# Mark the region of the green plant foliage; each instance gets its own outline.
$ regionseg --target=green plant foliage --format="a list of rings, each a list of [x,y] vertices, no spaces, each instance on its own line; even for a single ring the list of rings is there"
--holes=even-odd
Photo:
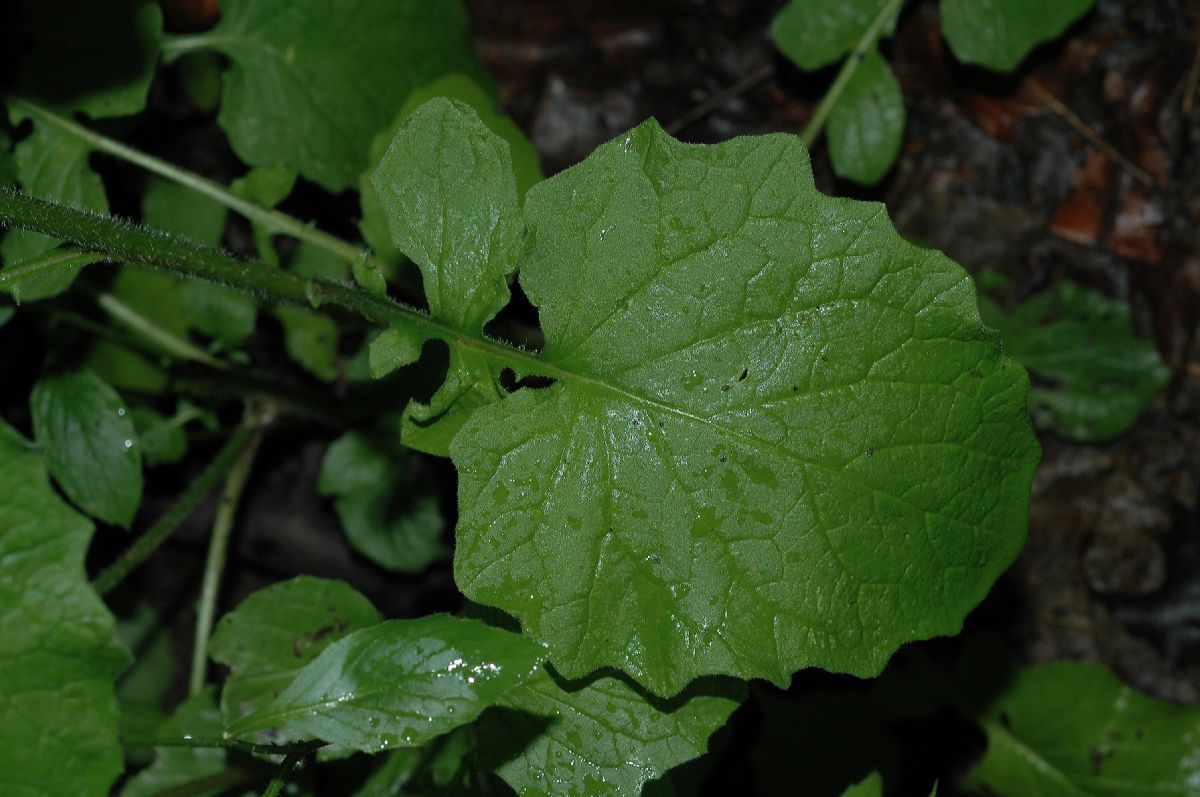
[[[900,87],[891,70],[877,49],[873,48],[866,53],[829,117],[828,128],[831,161],[835,172],[841,177],[866,185],[874,185],[887,174],[900,152],[905,124],[905,109]]]
[[[1169,370],[1152,342],[1134,336],[1128,304],[1115,301],[1063,279],[1048,290],[1021,303],[1010,313],[1005,313],[995,301],[982,299],[979,306],[985,322],[999,331],[1005,343],[1005,351],[1039,377],[1030,394],[1035,419],[1069,437],[1086,441],[1107,440],[1127,430],[1169,377]]]
[[[381,619],[376,609],[367,599],[344,583],[305,576],[299,576],[257,591],[221,619],[210,640],[209,652],[212,659],[229,667],[231,672],[225,682],[221,697],[221,710],[226,724],[232,724],[270,704],[292,681],[300,671],[330,645],[355,631],[375,626]]]
[[[661,776],[666,770],[706,752],[710,735],[725,723],[740,702],[740,691],[725,684],[710,684],[709,694],[695,689],[669,702],[653,700],[617,677],[605,676],[571,684],[546,670],[505,695],[499,704],[506,709],[489,711],[479,722],[479,733],[489,740],[488,757],[499,775],[521,795],[575,795],[598,794],[638,797],[645,782]]]
[[[23,0],[21,11],[32,46],[21,62],[18,80],[21,94],[45,102],[65,112],[82,112],[94,118],[131,115],[143,109],[156,66],[162,27],[162,16],[158,4],[152,0]]]
[[[35,438],[45,447],[47,468],[72,502],[89,514],[108,523],[129,527],[140,504],[143,484],[141,460],[135,427],[122,399],[111,387],[92,372],[86,370],[47,375],[33,389],[30,402]]]
[[[16,145],[15,151],[17,180],[27,193],[79,207],[104,212],[108,210],[107,196],[99,177],[91,168],[88,161],[91,150],[84,142],[48,125],[35,124],[32,133]],[[0,243],[0,252],[7,268],[12,268],[54,249],[59,242],[51,238],[23,230],[8,231]],[[52,297],[67,289],[76,277],[77,271],[58,271],[23,281],[11,290],[17,302],[32,301]]]
[[[883,797],[883,777],[877,772],[873,772],[861,781],[855,784],[842,793],[842,797]]]
[[[213,199],[176,183],[157,177],[151,177],[147,181],[142,198],[142,213],[144,222],[150,226],[181,235],[199,243],[210,246],[219,246],[227,223],[228,211]]]
[[[205,37],[208,46],[227,55],[233,64],[227,74],[219,119],[239,157],[254,167],[281,162],[333,192],[352,186],[368,164],[368,149],[375,134],[386,127],[411,91],[446,73],[460,72],[485,80],[467,39],[467,18],[458,0],[430,3],[419,0],[396,0],[382,4],[373,0],[348,0],[335,6],[321,0],[225,0],[220,24]]]
[[[527,633],[550,644],[554,666],[569,678],[606,666],[619,667],[657,694],[672,695],[699,674],[726,674],[785,682],[804,665],[873,675],[905,640],[953,632],[1022,545],[1030,478],[1039,453],[1026,417],[1026,378],[979,322],[970,280],[955,263],[899,239],[878,206],[830,199],[815,191],[804,146],[788,135],[699,147],[680,144],[649,122],[597,150],[585,162],[530,189],[524,214],[529,240],[521,265],[521,283],[539,311],[547,342],[542,356],[521,366],[558,380],[547,390],[525,390],[474,412],[450,446],[460,477],[456,581],[469,598],[513,613]],[[444,287],[465,261],[455,256],[486,232],[492,245],[518,235],[494,228],[505,215],[488,208],[477,180],[471,200],[485,216],[449,230],[437,187],[381,187],[381,194],[413,192],[403,217],[443,250],[415,250],[416,237],[396,241],[414,260],[433,259]],[[473,325],[500,304],[509,259],[493,257],[484,286],[492,286]],[[407,145],[405,127],[388,154],[398,162],[431,163]],[[515,203],[510,182],[496,202]]]
[[[314,738],[367,752],[378,752],[394,746],[417,746],[477,717],[479,713],[538,672],[546,657],[540,645],[522,636],[488,626],[478,621],[437,614],[410,620],[393,620],[353,632],[332,644],[303,669],[274,701],[231,727],[232,734],[240,735],[267,728],[276,728],[280,738]]]
[[[784,7],[772,23],[772,34],[779,50],[802,69],[812,71],[836,62],[851,52],[880,9],[879,0],[795,0]]]
[[[359,182],[363,217],[359,227],[365,240],[385,261],[396,262],[401,256],[390,238],[388,217],[371,182],[371,176],[402,125],[415,110],[429,100],[439,97],[449,98],[469,105],[491,131],[508,143],[519,197],[523,198],[528,188],[543,178],[537,152],[532,143],[509,117],[497,110],[495,97],[467,75],[452,73],[412,92],[391,125],[375,137],[370,150],[370,167]]]
[[[939,0],[943,33],[955,56],[961,61],[1005,72],[1013,71],[1035,46],[1059,37],[1070,25],[1084,15],[1094,4],[1094,0],[1056,0],[1046,3],[1035,0]]]
[[[170,790],[223,772],[227,766],[225,750],[217,748],[164,747],[155,749],[155,759],[151,765],[130,779],[119,793],[119,797],[154,797]],[[219,738],[223,730],[222,720],[212,690],[207,690],[183,702],[157,731],[162,738]],[[219,788],[203,794],[220,794]]]
[[[65,505],[50,487],[42,459],[12,428],[0,421],[0,598],[0,716],[0,792],[15,797],[103,797],[123,767],[117,737],[117,709],[112,680],[128,661],[127,654],[113,642],[113,618],[85,581],[84,558],[92,533],[92,525]]]
[[[329,316],[302,308],[282,306],[273,309],[273,313],[283,326],[285,346],[289,356],[317,378],[327,382],[333,381],[338,376],[338,332],[336,324]]]
[[[1200,762],[1196,754],[1196,739],[1200,738],[1200,709],[1172,705],[1143,696],[1124,685],[1104,667],[1076,662],[1060,662],[1023,670],[981,719],[988,738],[988,752],[967,777],[966,786],[1001,797],[1055,796],[1126,797],[1153,794],[1191,795],[1200,781]]]
[[[401,128],[377,168],[372,180],[388,218],[394,245],[420,267],[431,313],[450,327],[475,338],[510,298],[507,277],[515,270],[521,242],[520,204],[508,145],[485,126],[469,105],[438,97],[415,111]],[[464,347],[453,347],[446,379],[428,406],[413,402],[405,410],[403,424],[404,444],[445,457],[451,439],[474,409],[500,399],[499,369],[482,354]]]
[[[444,521],[434,495],[415,492],[415,485],[405,482],[400,464],[394,456],[365,434],[349,432],[331,444],[323,461],[317,488],[321,494],[335,497],[335,508],[348,540],[357,551],[383,567],[400,572],[420,571],[447,553],[440,539]]]
[[[137,436],[137,443],[146,466],[176,463],[186,456],[188,445],[183,423],[173,418],[169,418],[149,407],[135,407],[130,412]]]

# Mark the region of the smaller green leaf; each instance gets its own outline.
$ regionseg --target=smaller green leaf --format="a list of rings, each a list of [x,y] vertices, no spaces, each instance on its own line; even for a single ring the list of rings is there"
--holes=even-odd
[[[157,396],[166,390],[169,376],[162,367],[142,353],[124,345],[109,340],[97,339],[91,343],[83,360],[83,365],[96,374],[104,381],[116,389]]]
[[[515,269],[524,231],[509,146],[483,123],[476,112],[464,103],[437,97],[414,111],[401,127],[371,179],[388,219],[394,244],[420,267],[432,316],[455,328],[476,336],[509,300],[508,277]],[[479,354],[456,346],[452,351],[446,381],[427,406],[412,402],[404,413],[402,441],[417,449],[446,457],[450,441],[475,408],[492,403],[502,397],[497,366]]]
[[[19,86],[22,94],[52,105],[64,112],[83,112],[94,118],[131,115],[143,110],[156,65],[162,29],[162,13],[154,0],[108,0],[102,3],[91,0],[24,0],[22,13],[32,45],[20,65]]]
[[[883,797],[883,778],[877,771],[872,773],[843,792],[842,797]]]
[[[209,650],[213,660],[231,667],[231,674],[224,684],[220,708],[228,725],[258,710],[276,698],[304,666],[312,661],[329,645],[356,630],[374,626],[381,618],[369,600],[342,582],[300,576],[255,592],[219,622],[210,641]]]
[[[477,717],[480,712],[538,672],[546,651],[533,640],[474,621],[438,614],[411,620],[395,620],[357,631],[331,645],[301,671],[283,693],[269,705],[230,728],[235,737],[266,728],[277,728],[283,739],[314,738],[368,752],[378,752],[393,746],[419,745]]]
[[[323,462],[318,484],[321,494],[336,497],[335,507],[348,540],[354,549],[382,567],[401,572],[417,572],[447,553],[440,539],[444,521],[435,496],[425,493],[415,494],[410,483],[406,485],[396,458],[365,434],[348,432],[331,445]]]
[[[0,604],[0,714],[0,794],[24,797],[104,797],[121,770],[121,751],[117,736],[117,709],[113,686],[114,677],[128,664],[128,656],[113,640],[113,617],[87,583],[84,560],[93,530],[92,523],[69,508],[51,489],[41,456],[14,430],[0,420]]]
[[[669,702],[650,698],[620,678],[605,676],[581,682],[567,682],[545,669],[535,677],[507,694],[499,703],[506,709],[487,712],[479,724],[483,752],[497,773],[521,795],[567,795],[604,794],[637,797],[645,784],[678,764],[705,754],[710,735],[725,723],[742,699],[741,691],[723,682],[709,681],[710,690],[695,686]]]
[[[253,169],[231,183],[230,191],[239,197],[256,203],[265,208],[272,208],[284,200],[293,190],[297,177],[296,171],[280,163],[271,163]],[[280,263],[279,256],[274,244],[274,234],[271,230],[259,223],[252,223],[253,236],[260,258],[270,265],[278,267]]]
[[[901,89],[890,68],[877,49],[872,48],[863,58],[831,112],[828,123],[828,137],[833,168],[839,176],[867,185],[874,185],[888,173],[900,153],[905,125],[905,111]]]
[[[190,285],[174,275],[128,266],[119,269],[108,291],[126,305],[159,327],[181,338],[186,338],[189,330],[186,294]]]
[[[136,514],[141,498],[143,484],[141,463],[134,424],[120,396],[93,372],[87,370],[52,375],[39,381],[31,392],[30,401],[35,437],[46,449],[47,467],[69,498],[86,512],[108,523],[128,527]]]
[[[1029,395],[1035,419],[1074,439],[1089,441],[1109,439],[1129,429],[1169,376],[1169,370],[1152,342],[1134,336],[1129,307],[1125,302],[1115,301],[1063,279],[1048,290],[1023,302],[1011,313],[1006,313],[993,301],[981,297],[980,310],[984,322],[1000,331],[1006,352],[1039,377]]]
[[[421,334],[410,325],[397,325],[381,332],[370,341],[368,353],[371,376],[376,379],[386,376],[398,368],[416,362],[420,355],[423,342]]]
[[[187,437],[184,431],[184,423],[175,418],[170,418],[148,407],[135,407],[130,411],[137,434],[137,438],[144,462],[148,466],[176,463],[182,460],[187,452],[188,446]]]
[[[967,788],[984,789],[997,797],[1060,796],[1122,797],[1149,794],[1192,795],[1200,778],[1200,759],[1196,754],[1196,739],[1200,737],[1200,708],[1173,705],[1138,694],[1101,666],[1074,662],[1058,662],[1023,670],[981,719],[989,744],[986,754],[966,778]]]
[[[228,765],[226,750],[219,748],[164,747],[155,749],[155,759],[153,763],[130,779],[119,793],[119,797],[152,797],[224,771]],[[164,738],[221,738],[223,726],[213,693],[209,689],[186,700],[159,729],[158,733]],[[218,786],[206,792],[190,792],[201,797],[223,793],[223,787]]]
[[[1036,45],[1055,39],[1094,5],[1094,0],[1056,0],[1048,3],[1037,0],[941,0],[940,5],[943,33],[955,56],[961,61],[1007,72],[1013,71]]]
[[[35,123],[31,134],[15,146],[17,179],[26,192],[35,196],[94,211],[107,212],[108,204],[103,184],[88,162],[91,150],[82,140],[54,126]],[[23,230],[12,230],[7,233],[0,245],[0,254],[9,270],[34,257],[53,250],[59,243],[56,239]],[[76,277],[78,270],[55,272],[23,282],[12,293],[18,302],[50,298],[66,290]],[[21,122],[23,117],[14,115],[13,123]]]
[[[880,10],[880,0],[792,0],[777,16],[772,25],[772,34],[778,48],[804,71],[812,71],[837,61],[852,50]],[[894,30],[894,19],[889,27]]]
[[[387,292],[387,285],[385,277],[376,264],[370,258],[365,252],[354,260],[352,267],[352,272],[356,283],[365,290],[376,295],[385,296]]]
[[[173,181],[151,176],[146,183],[142,199],[142,210],[143,220],[146,225],[180,235],[198,243],[213,247],[219,245],[224,234],[228,213],[225,207],[209,197]]]
[[[338,376],[338,332],[336,324],[329,316],[301,308],[280,306],[273,309],[273,313],[283,326],[285,347],[290,357],[321,381],[331,382]]]
[[[251,298],[229,287],[210,282],[198,281],[189,285],[186,296],[187,314],[192,326],[198,331],[215,339],[230,347],[238,347],[254,330],[257,319],[257,303]]]

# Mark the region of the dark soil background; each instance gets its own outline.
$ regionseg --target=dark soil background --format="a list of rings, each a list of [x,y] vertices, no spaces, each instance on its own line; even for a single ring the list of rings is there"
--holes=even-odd
[[[1174,377],[1130,432],[1105,445],[1083,445],[1042,433],[1043,461],[1034,484],[1029,541],[1023,555],[968,623],[968,629],[999,632],[1020,661],[1034,663],[1067,658],[1103,663],[1141,691],[1175,701],[1200,702],[1200,372],[1195,339],[1200,313],[1200,2],[1180,0],[1105,0],[1060,39],[1039,49],[1010,77],[957,64],[941,37],[936,2],[912,0],[884,51],[902,85],[909,118],[902,156],[890,175],[872,190],[835,179],[822,143],[812,153],[818,184],[827,193],[884,201],[900,233],[941,249],[970,270],[993,269],[1011,278],[1017,300],[1066,277],[1131,304],[1138,331],[1155,340]],[[716,142],[736,135],[800,131],[836,70],[803,75],[776,51],[767,30],[782,3],[751,0],[616,0],[601,2],[468,0],[477,47],[512,115],[538,146],[547,175],[580,161],[596,146],[652,115],[684,141]],[[305,422],[270,437],[250,485],[228,573],[224,609],[264,584],[302,572],[349,580],[394,617],[460,608],[447,562],[415,577],[395,577],[373,566],[347,548],[330,505],[313,490],[325,445],[337,431]],[[236,177],[236,163],[212,118],[178,109],[169,71],[153,88],[153,120],[116,135],[220,181]],[[188,660],[192,616],[212,506],[197,514],[117,596],[120,603],[148,593],[172,621],[181,661]],[[933,779],[950,777],[982,749],[982,737],[940,715],[905,727],[903,793],[926,795]],[[747,793],[764,709],[776,697],[755,685],[755,697],[720,737],[720,771],[706,782],[710,793]],[[357,208],[352,196],[330,199],[303,185],[283,208],[350,237]],[[156,470],[149,477],[144,517],[158,516],[195,474],[186,466]],[[135,172],[99,158],[117,212],[136,216]],[[8,389],[24,395],[35,377],[39,351],[0,352]],[[449,463],[422,458],[414,465],[418,477],[444,484],[443,508],[452,519],[454,473]],[[849,679],[801,672],[791,690],[794,696],[828,687],[855,688]],[[168,2],[174,30],[185,29],[214,6],[204,2]],[[96,566],[120,552],[127,539],[109,534],[92,555]],[[226,241],[235,251],[249,242],[244,226]],[[940,656],[951,643],[933,642],[923,647]]]

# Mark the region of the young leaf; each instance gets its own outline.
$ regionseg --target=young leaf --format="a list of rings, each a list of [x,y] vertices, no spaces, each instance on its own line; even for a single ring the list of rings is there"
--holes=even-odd
[[[338,337],[337,326],[329,316],[302,308],[287,306],[273,307],[273,313],[283,326],[285,346],[289,356],[309,372],[322,381],[331,382],[337,377]]]
[[[873,772],[861,781],[853,785],[843,792],[842,797],[883,797],[883,777],[877,772]]]
[[[226,751],[220,748],[165,747],[156,749],[154,762],[129,780],[120,792],[118,797],[152,797],[223,771],[227,768]],[[185,738],[198,737],[220,738],[224,728],[212,691],[204,691],[186,700],[158,730],[158,734],[164,738]]]
[[[92,524],[65,505],[51,488],[40,456],[10,427],[0,421],[0,589],[0,715],[0,793],[25,797],[103,797],[122,768],[113,680],[129,658],[113,641],[113,618],[85,581],[84,558],[92,533]]]
[[[1013,71],[1035,46],[1056,38],[1093,6],[1095,0],[1057,0],[1048,4],[1035,0],[940,0],[942,30],[954,54],[960,61],[1006,72]]]
[[[169,418],[149,407],[136,407],[131,410],[131,416],[137,435],[137,440],[145,465],[152,466],[179,462],[186,454],[188,445],[184,427],[185,421]]]
[[[880,0],[793,0],[781,11],[772,24],[772,34],[778,48],[804,71],[812,71],[839,60],[854,48],[880,10]],[[888,30],[894,27],[893,19]]]
[[[419,107],[431,99],[444,97],[465,103],[476,111],[485,126],[509,144],[518,195],[523,198],[528,188],[543,178],[538,153],[532,143],[509,117],[498,111],[495,98],[470,77],[452,73],[412,92],[388,129],[376,135],[370,149],[370,168],[360,180],[360,193],[363,217],[359,227],[365,241],[387,262],[399,261],[400,253],[394,246],[389,232],[388,218],[371,181],[371,176],[403,123]]]
[[[1200,709],[1167,704],[1132,691],[1103,667],[1075,662],[1061,662],[1024,669],[981,719],[988,738],[988,752],[966,779],[966,785],[1002,797],[1033,795],[1094,795],[1102,797],[1149,794],[1193,794],[1200,775],[1195,739],[1200,735]]]
[[[482,752],[501,777],[521,795],[601,793],[637,797],[646,782],[659,777],[673,766],[706,753],[709,735],[724,724],[739,704],[741,695],[724,685],[708,693],[697,690],[668,702],[651,700],[619,678],[603,676],[586,683],[567,683],[545,670],[508,694],[499,702],[505,709],[485,713],[478,726]]]
[[[905,122],[905,109],[900,87],[891,70],[876,48],[872,48],[864,57],[829,116],[828,137],[832,166],[838,175],[865,185],[873,185],[885,176],[897,159],[902,145]]]
[[[438,614],[415,619],[389,621],[352,633],[327,648],[298,674],[291,684],[270,704],[230,728],[237,737],[264,728],[278,728],[282,738],[314,738],[368,752],[379,752],[391,746],[416,746],[476,718],[480,712],[536,673],[546,657],[542,648],[530,639],[477,622]]]
[[[476,337],[509,299],[508,276],[515,270],[523,227],[508,145],[485,126],[467,105],[438,97],[415,110],[401,128],[375,172],[372,180],[388,218],[394,243],[420,267],[432,315],[450,327]],[[450,439],[473,410],[500,398],[499,367],[480,354],[463,347],[453,347],[446,380],[427,407],[413,402],[405,410],[402,438],[406,445],[446,456]]]
[[[225,207],[207,196],[173,181],[151,176],[147,180],[142,199],[142,213],[144,223],[151,227],[181,235],[193,241],[212,247],[220,245],[226,226],[228,212]]]
[[[323,0],[226,0],[222,5],[223,19],[207,37],[208,44],[231,58],[219,120],[234,149],[245,162],[257,166],[281,161],[332,192],[351,187],[368,164],[368,149],[374,135],[385,127],[411,91],[438,76],[457,71],[485,78],[467,39],[467,16],[458,0],[430,3],[419,0],[349,0],[333,6]]]
[[[1092,441],[1109,439],[1129,429],[1169,376],[1169,370],[1152,342],[1134,336],[1129,307],[1125,302],[1115,301],[1063,279],[1050,289],[1023,302],[1009,315],[994,302],[984,299],[979,303],[985,323],[997,329],[1003,337],[1006,352],[1046,381],[1030,391],[1035,417],[1072,439]]]
[[[40,380],[31,392],[30,403],[35,438],[46,448],[46,466],[68,497],[85,512],[108,523],[128,527],[136,514],[141,499],[143,483],[140,452],[136,445],[136,430],[120,396],[93,372],[85,370],[51,375]]]
[[[460,477],[455,579],[466,596],[516,615],[527,634],[549,643],[555,667],[568,678],[618,666],[657,694],[673,695],[694,677],[709,674],[763,677],[780,684],[807,665],[873,676],[904,641],[954,632],[1024,543],[1030,482],[1039,451],[1026,415],[1027,378],[979,321],[971,278],[943,255],[908,244],[895,233],[880,205],[826,198],[814,187],[806,151],[793,136],[745,137],[714,146],[681,145],[650,121],[528,192],[525,208],[529,244],[521,267],[521,283],[539,311],[546,340],[543,355],[521,365],[558,381],[547,389],[525,389],[473,413],[450,446]]]
[[[320,494],[336,497],[335,508],[348,540],[354,549],[382,567],[401,572],[418,572],[447,553],[440,539],[444,521],[435,496],[428,494],[413,494],[413,486],[404,484],[400,469],[389,454],[364,434],[348,432],[330,446],[323,461],[318,486]]]
[[[229,667],[231,672],[222,690],[221,708],[226,724],[231,724],[259,710],[277,697],[303,667],[315,659],[326,647],[356,630],[372,627],[380,621],[380,614],[366,598],[342,582],[300,576],[257,591],[221,619],[210,640],[209,651],[212,659]]]
[[[20,94],[45,102],[63,113],[82,112],[94,118],[131,115],[143,110],[157,63],[163,16],[154,0],[110,0],[102,3],[91,0],[25,0],[19,18],[23,17],[32,46],[22,61],[18,78]]]
[[[33,132],[16,145],[17,178],[26,192],[39,197],[86,209],[104,212],[108,210],[106,194],[99,177],[90,167],[88,160],[91,150],[82,140],[50,125],[34,124]],[[59,242],[54,239],[24,230],[10,230],[0,243],[0,251],[6,267],[10,269],[36,256],[53,250]],[[74,280],[78,270],[55,272],[23,281],[13,289],[14,298],[19,302],[49,298],[66,290]]]

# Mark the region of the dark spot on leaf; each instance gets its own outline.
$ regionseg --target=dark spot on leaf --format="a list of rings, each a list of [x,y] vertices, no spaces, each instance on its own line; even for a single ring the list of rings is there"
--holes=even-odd
[[[748,374],[748,369],[744,368],[738,377],[738,381],[743,381],[747,378]]]
[[[719,456],[719,460],[722,464],[723,463],[727,462],[727,455],[723,454]]]
[[[726,392],[730,391],[731,387],[729,384],[723,384],[721,388],[722,392]]]
[[[873,457],[874,452],[873,448],[868,448],[865,453],[866,457],[869,458]]]
[[[1089,753],[1094,775],[1099,775],[1105,762],[1113,756],[1112,751],[1104,749],[1098,746],[1093,746]]]
[[[999,720],[1001,725],[1008,730],[1012,730],[1012,725],[1010,716],[1006,712],[1002,712],[999,716]]]
[[[792,385],[790,389],[794,392],[798,392],[800,390],[799,389],[798,385]]]

